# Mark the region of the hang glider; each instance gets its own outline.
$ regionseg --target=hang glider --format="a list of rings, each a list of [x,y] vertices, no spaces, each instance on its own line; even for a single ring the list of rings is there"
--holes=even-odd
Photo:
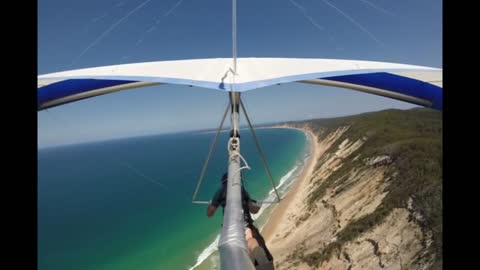
[[[203,59],[164,61],[137,63],[88,68],[47,74],[38,76],[37,111],[71,102],[122,90],[162,84],[172,84],[185,85],[231,92],[243,92],[278,84],[298,82],[346,88],[391,98],[439,110],[443,108],[442,88],[443,89],[442,69],[420,66],[382,62],[334,59],[270,58],[237,58],[236,75],[232,67],[232,58],[215,58],[213,59]]]
[[[81,69],[47,74],[38,76],[37,102],[37,111],[92,97],[128,89],[161,84],[173,84],[195,86],[199,89],[206,88],[224,91],[229,95],[230,101],[215,137],[217,138],[229,109],[230,109],[232,126],[228,143],[229,158],[227,200],[221,236],[218,245],[221,261],[221,267],[226,270],[255,269],[247,250],[242,214],[240,169],[246,168],[241,166],[239,126],[240,106],[246,116],[253,136],[254,132],[241,99],[241,93],[260,88],[278,84],[296,82],[341,87],[383,96],[441,110],[443,106],[442,91],[442,69],[393,63],[330,59],[266,58],[234,58],[233,65],[231,58],[184,60],[137,63]],[[199,181],[200,183],[208,163],[207,159]],[[215,139],[210,149],[209,156],[215,144]],[[257,142],[259,153],[263,152]],[[264,167],[269,170],[264,159]],[[198,184],[192,203],[198,190]]]

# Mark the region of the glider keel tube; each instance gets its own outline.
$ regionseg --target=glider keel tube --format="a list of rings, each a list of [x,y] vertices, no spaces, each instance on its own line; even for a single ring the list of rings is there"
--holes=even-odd
[[[220,254],[221,270],[256,270],[249,256],[245,236],[245,232],[241,193],[241,170],[239,124],[239,111],[240,93],[236,92],[231,92],[231,117],[232,125],[231,136],[228,142],[228,149],[229,159],[226,203],[225,207],[222,230],[218,246]]]

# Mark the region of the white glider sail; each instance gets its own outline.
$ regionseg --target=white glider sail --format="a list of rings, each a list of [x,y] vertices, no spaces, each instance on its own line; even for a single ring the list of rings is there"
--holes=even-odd
[[[333,86],[347,88],[392,98],[440,110],[443,106],[442,91],[442,69],[420,66],[381,62],[332,59],[270,58],[237,58],[237,74],[233,77],[232,62],[231,58],[217,58],[215,59],[202,59],[148,62],[88,68],[47,74],[38,76],[38,105],[36,109],[40,110],[83,99],[122,90],[160,84],[173,84],[186,85],[225,91],[243,92],[282,83],[299,82]]]

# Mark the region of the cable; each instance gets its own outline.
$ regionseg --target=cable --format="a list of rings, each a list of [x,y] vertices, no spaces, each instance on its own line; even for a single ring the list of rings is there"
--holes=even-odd
[[[205,175],[206,169],[207,169],[210,158],[217,141],[218,136],[223,127],[224,122],[228,113],[228,110],[230,106],[230,102],[229,101],[226,108],[221,121],[220,125],[217,130],[214,138],[212,142],[205,162],[203,167],[194,193],[192,199],[192,204],[195,200],[198,192],[202,182]]]
[[[274,181],[269,168],[264,154],[259,142],[257,138],[254,130],[246,110],[244,106],[243,102],[240,98],[240,104],[242,109],[244,113],[249,126],[250,130],[252,134],[256,145],[261,157],[263,164],[271,183],[277,197],[277,202],[280,202],[280,197],[274,183]]]

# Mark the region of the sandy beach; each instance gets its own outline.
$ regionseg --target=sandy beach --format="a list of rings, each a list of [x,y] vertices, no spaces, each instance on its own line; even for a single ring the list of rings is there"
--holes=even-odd
[[[286,234],[279,225],[286,220],[292,213],[296,212],[296,208],[292,206],[302,202],[304,190],[312,176],[312,174],[321,151],[319,146],[317,137],[310,129],[306,128],[302,129],[282,126],[281,128],[288,128],[299,129],[306,133],[310,140],[310,157],[305,166],[302,172],[295,181],[295,182],[288,192],[286,197],[275,207],[265,225],[262,229],[262,233],[269,248],[275,257],[275,250],[277,250],[278,242],[273,245],[271,243],[273,236],[279,234]]]

